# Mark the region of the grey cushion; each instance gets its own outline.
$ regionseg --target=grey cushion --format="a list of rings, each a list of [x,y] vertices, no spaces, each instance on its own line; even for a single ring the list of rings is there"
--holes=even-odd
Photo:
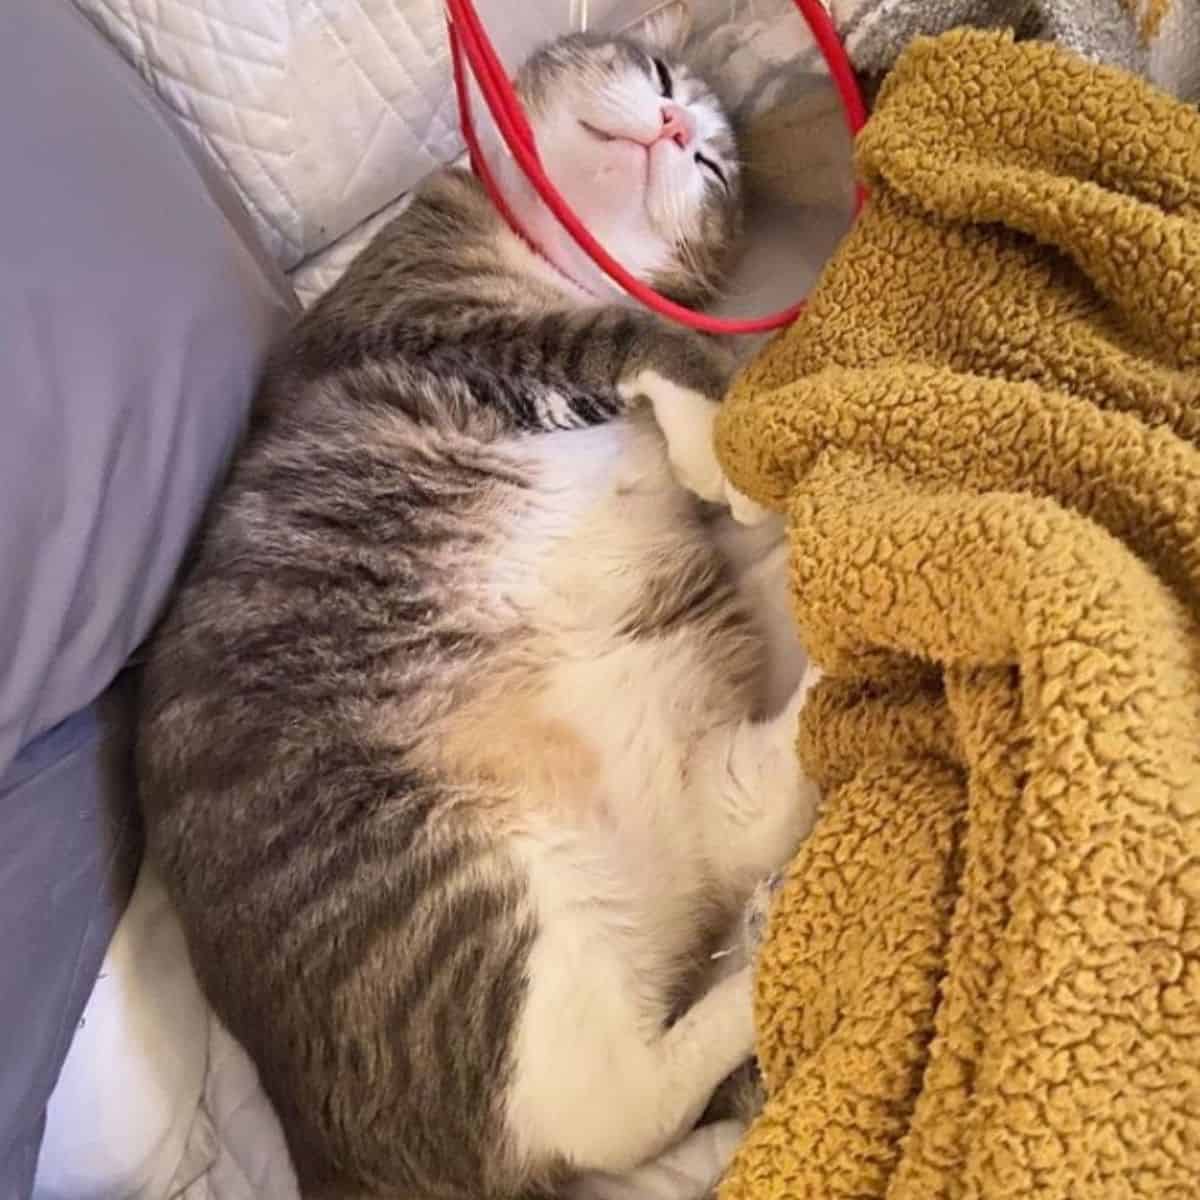
[[[264,350],[294,312],[293,294],[259,248],[239,204],[131,71],[65,0],[5,0],[0,5],[0,577],[0,1042],[0,1200],[27,1194],[42,1111],[125,892],[128,865],[121,849],[133,802],[128,757],[115,749],[109,732],[127,718],[117,699],[95,708],[157,617],[203,507],[238,437]]]

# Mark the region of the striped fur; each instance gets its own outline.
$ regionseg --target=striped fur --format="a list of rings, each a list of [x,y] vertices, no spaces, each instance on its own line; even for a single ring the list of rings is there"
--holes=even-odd
[[[244,446],[147,658],[138,762],[149,840],[179,907],[198,973],[218,1012],[249,1050],[279,1111],[306,1196],[500,1198],[549,1192],[580,1170],[631,1167],[686,1133],[719,1083],[750,1053],[749,979],[742,969],[690,1004],[699,964],[758,879],[786,857],[811,820],[813,803],[790,752],[793,713],[756,723],[765,641],[675,472],[711,499],[726,498],[708,439],[689,432],[690,412],[705,432],[729,366],[714,344],[627,307],[597,303],[507,231],[468,174],[440,172],[305,316],[272,359]],[[528,75],[541,113],[596,55],[648,79],[645,48],[573,42],[567,67],[535,63]],[[669,245],[652,268],[706,290],[723,247],[712,245],[702,281]],[[682,219],[693,229],[714,190],[702,181]]]

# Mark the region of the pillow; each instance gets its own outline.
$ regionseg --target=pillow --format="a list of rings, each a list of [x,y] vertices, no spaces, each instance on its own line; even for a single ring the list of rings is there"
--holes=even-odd
[[[265,349],[294,312],[294,296],[257,244],[241,208],[136,77],[68,4],[21,0],[0,5],[0,320],[5,349],[0,358],[0,768],[0,1029],[5,1030],[0,1089],[0,1196],[27,1194],[44,1106],[128,886],[132,785],[123,694],[110,686],[156,620],[203,507],[238,437]]]

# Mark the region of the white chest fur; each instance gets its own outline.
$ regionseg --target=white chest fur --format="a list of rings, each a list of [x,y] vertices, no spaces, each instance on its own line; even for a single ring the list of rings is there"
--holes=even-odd
[[[527,451],[539,484],[535,499],[513,515],[509,557],[493,583],[549,633],[554,649],[539,702],[594,751],[587,803],[568,814],[528,822],[512,846],[527,874],[540,932],[529,963],[530,986],[518,1034],[509,1115],[516,1150],[521,1155],[565,1154],[582,1167],[625,1168],[671,1143],[698,1115],[697,1105],[749,1048],[752,1035],[748,970],[726,980],[664,1034],[680,964],[699,961],[714,927],[734,915],[756,881],[786,861],[814,818],[816,794],[800,775],[793,745],[800,692],[774,720],[752,721],[750,688],[732,684],[722,659],[693,627],[645,639],[618,636],[616,619],[636,598],[648,575],[702,550],[718,552],[668,468],[662,438],[650,424],[629,420],[589,431],[531,439]],[[760,598],[783,590],[782,551],[770,552],[770,533],[759,530],[739,547],[750,593]],[[780,646],[800,672],[787,622]]]

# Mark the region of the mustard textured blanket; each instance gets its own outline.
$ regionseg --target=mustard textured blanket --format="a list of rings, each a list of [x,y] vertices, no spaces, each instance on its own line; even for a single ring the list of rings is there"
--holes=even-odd
[[[721,456],[736,485],[789,517],[795,613],[808,647],[827,673],[800,721],[799,753],[826,793],[824,814],[777,892],[759,962],[757,1021],[768,1100],[721,1185],[724,1200],[800,1197],[824,1200],[1196,1200],[1200,1180],[1200,114],[1127,74],[1002,34],[961,31],[913,44],[888,79],[858,152],[872,199],[797,323],[768,346],[738,381],[717,425]]]

